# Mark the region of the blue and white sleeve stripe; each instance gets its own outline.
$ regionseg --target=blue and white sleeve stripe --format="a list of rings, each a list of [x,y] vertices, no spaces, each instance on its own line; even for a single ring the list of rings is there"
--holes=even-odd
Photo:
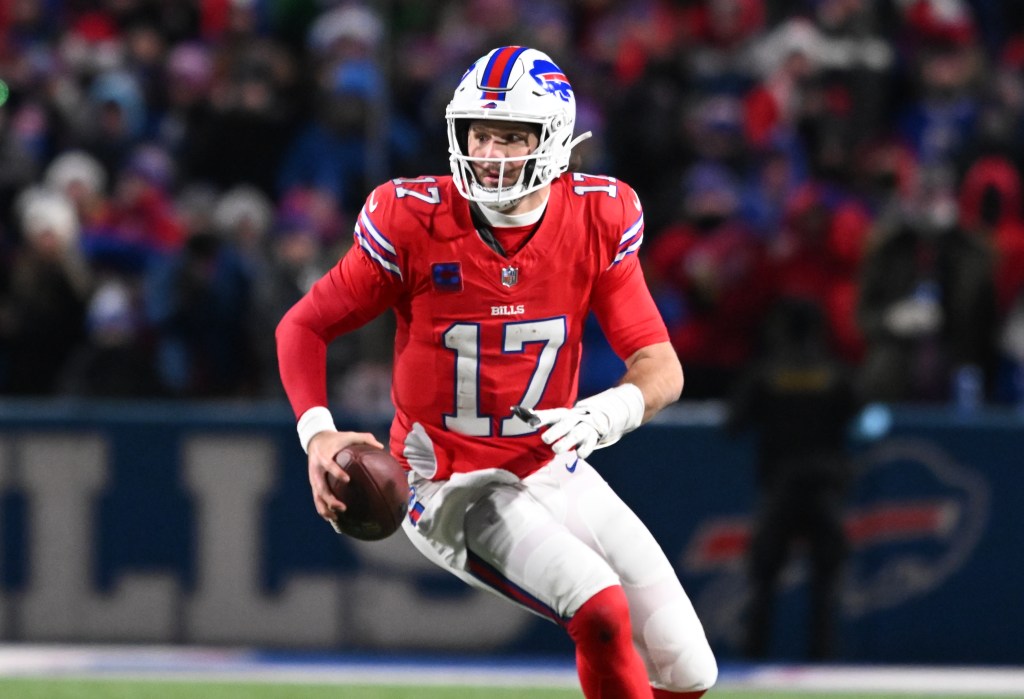
[[[643,214],[641,213],[635,222],[625,230],[620,239],[616,255],[612,263],[613,265],[618,263],[624,259],[627,255],[636,253],[642,243],[644,224]]]
[[[398,266],[397,252],[394,246],[373,223],[364,207],[360,213],[354,229],[354,236],[359,245],[371,259],[389,273],[402,278],[401,270]]]

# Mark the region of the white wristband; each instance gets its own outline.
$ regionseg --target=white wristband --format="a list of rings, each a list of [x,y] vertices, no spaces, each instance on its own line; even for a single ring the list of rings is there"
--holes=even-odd
[[[639,387],[631,383],[625,383],[603,392],[612,395],[623,402],[627,416],[620,433],[625,434],[639,427],[642,423],[646,408],[643,393]]]
[[[308,453],[308,445],[313,436],[322,431],[336,431],[336,427],[330,412],[326,407],[318,406],[309,409],[302,414],[297,423],[297,430],[301,445],[304,451]]]
[[[635,429],[641,425],[645,411],[645,401],[641,389],[634,384],[624,383],[577,402],[576,407],[599,410],[609,423],[600,432],[602,437],[599,446],[607,446],[617,441],[622,435]]]

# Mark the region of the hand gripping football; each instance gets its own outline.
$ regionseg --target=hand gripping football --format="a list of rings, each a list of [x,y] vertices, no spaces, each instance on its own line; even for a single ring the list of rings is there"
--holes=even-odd
[[[339,532],[364,541],[381,540],[393,534],[399,527],[406,512],[408,497],[408,485],[406,473],[395,459],[387,452],[379,448],[364,444],[353,444],[340,451],[335,460],[343,467],[350,477],[349,483],[343,483],[328,473],[328,483],[335,496],[347,506],[346,512],[336,513],[335,529]]]

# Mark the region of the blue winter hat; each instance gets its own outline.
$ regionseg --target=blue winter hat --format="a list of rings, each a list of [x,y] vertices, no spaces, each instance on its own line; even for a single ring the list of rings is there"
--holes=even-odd
[[[98,104],[112,103],[117,105],[122,112],[130,135],[134,137],[139,136],[144,126],[145,114],[145,105],[141,90],[133,77],[125,72],[111,72],[102,74],[96,78],[90,92],[91,99]]]

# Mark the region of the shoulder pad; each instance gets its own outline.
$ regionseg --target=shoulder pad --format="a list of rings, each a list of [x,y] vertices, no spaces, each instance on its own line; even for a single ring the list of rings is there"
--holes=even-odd
[[[584,173],[570,173],[567,183],[573,195],[583,197],[585,206],[589,207],[603,232],[602,237],[610,246],[614,246],[612,257],[612,265],[620,262],[628,255],[636,253],[642,243],[644,224],[643,210],[638,196],[631,186],[616,178],[602,175],[592,175]]]

